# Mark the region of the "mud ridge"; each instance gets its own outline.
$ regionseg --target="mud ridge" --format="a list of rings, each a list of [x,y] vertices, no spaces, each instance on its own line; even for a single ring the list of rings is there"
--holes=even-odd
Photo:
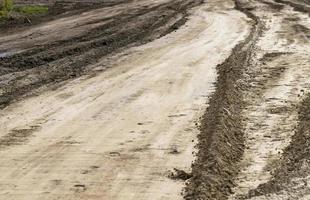
[[[253,49],[264,27],[255,15],[237,1],[235,1],[236,9],[244,13],[255,22],[254,23],[251,32],[247,38],[233,49],[231,55],[221,64],[217,66],[218,74],[218,80],[216,84],[216,91],[212,96],[205,114],[202,118],[198,138],[196,161],[192,165],[192,177],[187,184],[185,191],[185,199],[189,200],[206,199],[226,199],[232,192],[234,185],[234,179],[238,172],[238,163],[241,159],[245,147],[244,143],[243,118],[241,113],[245,105],[242,92],[248,87],[244,75],[251,64],[251,58],[253,55]]]
[[[295,133],[292,138],[290,145],[285,148],[281,157],[274,172],[271,180],[266,183],[260,185],[255,189],[250,191],[246,198],[250,198],[254,197],[268,194],[285,192],[293,194],[303,193],[310,192],[306,179],[310,177],[310,94],[308,94],[299,107],[298,125],[296,129]],[[303,179],[305,181],[298,181],[299,178]],[[304,194],[298,194],[302,196]]]

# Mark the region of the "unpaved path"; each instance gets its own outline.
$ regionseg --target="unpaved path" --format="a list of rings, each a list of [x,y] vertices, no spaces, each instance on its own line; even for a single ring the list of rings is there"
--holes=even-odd
[[[167,179],[168,171],[175,167],[189,171],[191,162],[194,142],[197,131],[195,124],[204,111],[208,97],[213,90],[213,84],[216,80],[215,66],[228,57],[232,48],[248,35],[250,26],[245,15],[233,9],[233,2],[209,0],[208,3],[192,10],[188,22],[179,30],[162,38],[143,46],[128,50],[111,68],[91,78],[87,76],[71,81],[59,88],[13,103],[1,111],[0,120],[0,170],[0,198],[8,200],[32,199],[180,199],[183,182]],[[99,69],[108,63],[104,60],[96,63],[94,69]],[[20,44],[14,42],[17,36],[11,35],[12,46]],[[42,30],[43,25],[35,30]],[[27,47],[27,40],[22,44]],[[0,38],[3,42],[8,40]],[[95,11],[92,17],[96,17]]]

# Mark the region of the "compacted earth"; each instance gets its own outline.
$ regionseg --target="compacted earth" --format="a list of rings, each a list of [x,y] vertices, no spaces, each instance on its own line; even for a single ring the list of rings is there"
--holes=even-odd
[[[49,0],[15,0],[15,6],[36,5],[49,7],[47,13],[29,16],[13,15],[0,21],[0,199],[11,200],[39,200],[146,199],[229,200],[260,199],[310,199],[310,2],[306,0],[92,0],[65,1]]]

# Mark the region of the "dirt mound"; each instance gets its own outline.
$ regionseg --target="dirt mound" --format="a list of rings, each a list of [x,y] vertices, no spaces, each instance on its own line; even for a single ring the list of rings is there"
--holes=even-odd
[[[181,180],[185,181],[191,178],[192,176],[192,175],[188,173],[183,170],[182,170],[175,168],[174,167],[174,171],[170,172],[171,173],[167,176],[170,178],[174,180]]]

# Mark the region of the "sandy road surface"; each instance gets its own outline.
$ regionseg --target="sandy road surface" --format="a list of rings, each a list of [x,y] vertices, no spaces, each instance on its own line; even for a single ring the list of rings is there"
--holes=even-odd
[[[183,182],[173,181],[167,178],[167,172],[175,167],[188,171],[191,163],[196,130],[195,124],[205,108],[205,103],[213,89],[213,84],[216,79],[215,66],[223,61],[235,45],[246,37],[249,31],[248,19],[245,15],[233,9],[233,3],[225,1],[210,1],[191,11],[190,18],[186,25],[177,31],[149,44],[129,50],[127,56],[118,62],[110,69],[92,78],[83,77],[68,83],[62,87],[12,104],[1,111],[0,120],[0,170],[0,198],[8,200],[31,199],[180,199]]]

